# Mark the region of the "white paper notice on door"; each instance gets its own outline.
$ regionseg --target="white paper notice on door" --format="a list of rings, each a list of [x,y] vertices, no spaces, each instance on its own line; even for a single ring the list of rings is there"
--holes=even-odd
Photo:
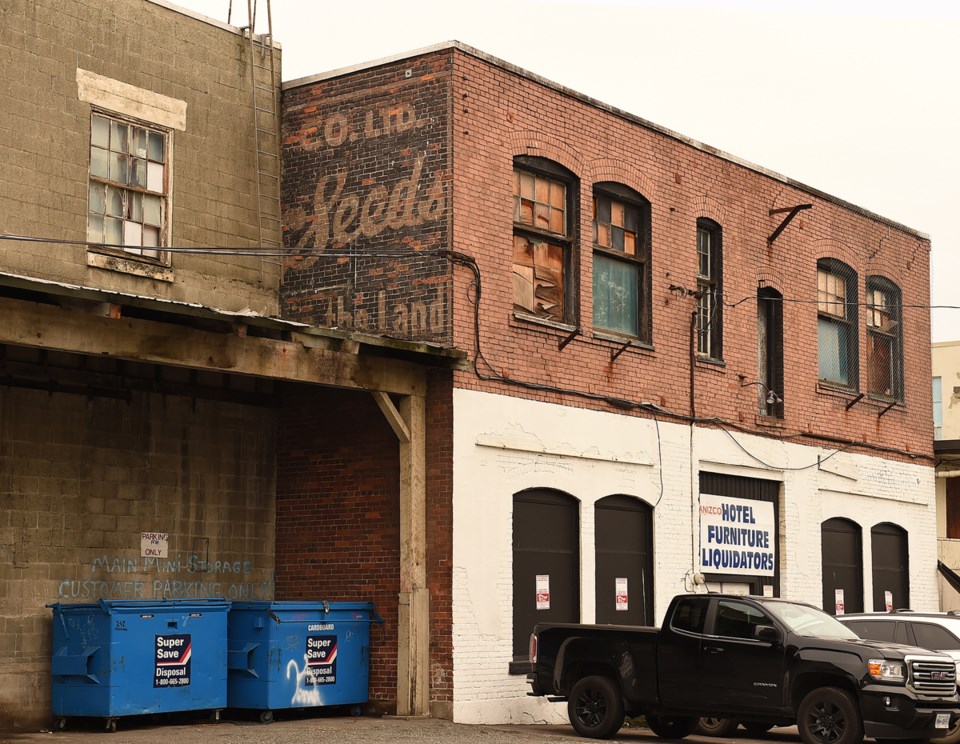
[[[550,610],[550,582],[549,575],[536,575],[536,610]]]
[[[616,611],[628,611],[628,578],[615,578],[615,607]]]

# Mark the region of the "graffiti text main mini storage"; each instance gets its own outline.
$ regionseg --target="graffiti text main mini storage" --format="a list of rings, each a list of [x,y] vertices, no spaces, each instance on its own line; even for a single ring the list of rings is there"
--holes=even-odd
[[[284,602],[255,601],[234,603],[230,612],[228,632],[229,656],[228,694],[229,707],[260,710],[262,721],[272,720],[274,710],[323,706],[352,705],[359,714],[359,705],[368,701],[369,651],[370,622],[380,622],[372,603]]]
[[[226,707],[226,638],[229,601],[220,599],[201,600],[139,601],[101,600],[95,604],[53,604],[52,711],[62,728],[67,717],[104,717],[108,728],[115,729],[117,717],[154,713],[195,710],[212,710],[218,719],[220,710]]]

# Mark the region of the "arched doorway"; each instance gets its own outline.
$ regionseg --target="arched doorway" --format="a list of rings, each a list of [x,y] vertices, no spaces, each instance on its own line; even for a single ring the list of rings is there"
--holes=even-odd
[[[529,489],[515,494],[513,498],[513,656],[515,661],[527,660],[530,635],[536,622],[578,622],[580,617],[579,546],[579,502],[568,494],[552,489]]]
[[[863,579],[862,534],[860,526],[851,520],[840,518],[832,518],[823,522],[821,528],[821,543],[823,586],[823,610],[831,614],[839,614],[863,611]]]
[[[653,625],[652,508],[637,498],[614,494],[599,500],[595,506],[596,600],[596,623],[607,624]]]
[[[909,585],[909,566],[908,533],[897,525],[890,523],[879,523],[871,529],[873,596],[873,611],[883,611],[887,609],[886,593],[891,592],[890,601],[893,609],[910,608]]]

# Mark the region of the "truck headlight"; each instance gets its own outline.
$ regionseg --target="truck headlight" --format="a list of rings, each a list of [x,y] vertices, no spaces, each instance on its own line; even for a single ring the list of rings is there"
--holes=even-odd
[[[868,668],[869,674],[872,678],[880,681],[897,682],[905,682],[904,663],[900,661],[893,661],[882,659],[872,659],[868,661]]]

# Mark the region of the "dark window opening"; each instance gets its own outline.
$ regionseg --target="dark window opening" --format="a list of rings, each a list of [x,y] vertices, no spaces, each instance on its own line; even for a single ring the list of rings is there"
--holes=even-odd
[[[771,288],[765,287],[758,290],[758,382],[758,401],[759,413],[764,416],[783,418],[784,414],[783,394],[784,386],[783,356],[783,309],[782,294]]]
[[[697,282],[697,342],[699,355],[713,359],[722,359],[722,316],[723,312],[722,289],[722,232],[719,224],[701,217],[697,222],[697,251],[698,259]]]

